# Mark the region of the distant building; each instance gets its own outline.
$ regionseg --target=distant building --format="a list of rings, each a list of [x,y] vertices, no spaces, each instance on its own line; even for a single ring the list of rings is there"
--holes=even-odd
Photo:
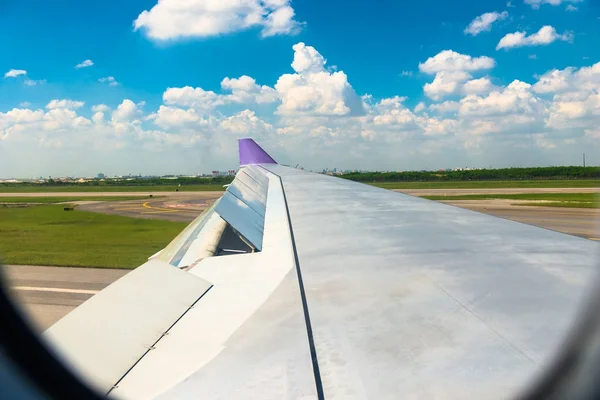
[[[212,171],[212,177],[217,177],[230,176],[235,175],[235,170],[229,170],[227,171]]]
[[[98,173],[97,175],[97,179],[103,179],[105,178],[105,174],[101,173]]]

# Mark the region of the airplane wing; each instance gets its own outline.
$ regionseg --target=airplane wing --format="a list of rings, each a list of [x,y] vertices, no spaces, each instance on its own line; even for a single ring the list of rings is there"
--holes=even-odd
[[[600,243],[334,177],[307,172],[279,165],[251,139],[240,140],[240,171],[220,200],[188,226],[172,243],[144,264],[97,294],[51,327],[44,335],[59,356],[86,382],[111,397],[127,399],[209,399],[416,398],[422,399],[505,398],[516,394],[547,365],[567,335],[595,272],[593,266]]]

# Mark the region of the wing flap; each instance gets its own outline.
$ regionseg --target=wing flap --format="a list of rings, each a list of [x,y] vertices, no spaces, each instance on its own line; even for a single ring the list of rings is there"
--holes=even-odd
[[[107,393],[152,347],[171,326],[210,288],[211,284],[199,277],[187,273],[161,261],[150,260],[112,284],[74,310],[55,324],[44,333],[44,338],[51,344],[50,348],[77,374],[100,391]]]

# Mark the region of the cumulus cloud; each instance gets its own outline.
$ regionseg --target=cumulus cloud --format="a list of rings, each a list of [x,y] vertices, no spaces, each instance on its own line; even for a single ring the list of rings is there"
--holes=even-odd
[[[255,112],[247,109],[224,119],[224,120],[220,122],[220,126],[223,130],[239,137],[251,135],[257,139],[264,138],[273,133],[274,129],[272,125],[257,117]]]
[[[26,152],[31,159],[48,153],[48,147],[77,149],[73,154],[82,154],[82,165],[91,165],[89,160],[98,149],[107,149],[103,159],[92,168],[105,171],[107,156],[114,157],[122,149],[128,149],[121,160],[110,159],[110,165],[120,172],[134,172],[127,165],[157,166],[156,173],[191,168],[196,172],[233,167],[237,161],[235,138],[252,135],[272,149],[293,149],[293,155],[279,158],[310,167],[411,169],[425,167],[423,159],[436,160],[435,167],[471,165],[470,157],[480,153],[482,162],[505,165],[521,151],[529,157],[535,152],[536,158],[552,150],[553,160],[564,143],[587,146],[590,152],[599,148],[597,122],[600,115],[600,64],[583,67],[548,71],[532,83],[516,80],[506,86],[495,86],[488,74],[495,61],[451,52],[450,57],[432,57],[421,65],[421,71],[435,77],[428,87],[431,95],[449,93],[455,98],[435,104],[425,100],[415,106],[404,96],[399,95],[378,99],[369,94],[356,95],[343,72],[327,69],[327,59],[315,49],[300,43],[295,46],[291,72],[281,76],[274,88],[257,82],[249,76],[222,79],[220,93],[192,87],[167,88],[163,95],[163,102],[150,111],[140,102],[125,98],[120,104],[97,104],[91,107],[92,115],[87,117],[83,102],[66,99],[50,100],[44,110],[29,109],[30,105],[0,113],[0,148]],[[64,158],[65,153],[55,153],[53,160]],[[135,158],[147,156],[149,161]],[[472,76],[482,72],[486,76]]]
[[[231,33],[255,27],[260,28],[262,37],[294,34],[298,33],[302,24],[295,20],[295,12],[291,6],[289,0],[246,0],[242,1],[198,0],[161,0],[149,10],[143,11],[134,22],[134,30],[143,30],[150,39],[157,40],[165,40],[192,37],[208,37]]]
[[[429,108],[430,111],[441,113],[453,113],[459,110],[460,106],[460,103],[456,101],[443,101],[445,102],[430,105]]]
[[[94,64],[92,60],[88,59],[85,60],[75,66],[76,69],[79,69],[93,66]]]
[[[550,93],[573,92],[584,91],[591,92],[600,90],[600,62],[588,67],[582,67],[578,69],[573,67],[568,67],[562,70],[555,69],[547,72],[540,76],[538,80],[533,86],[533,90],[538,93]]]
[[[110,86],[118,86],[119,84],[112,75],[107,77],[100,78],[97,80],[101,83],[104,83],[109,85]]]
[[[485,13],[477,17],[465,28],[464,33],[469,35],[475,36],[482,32],[487,31],[491,31],[492,24],[497,21],[505,20],[508,16],[508,11],[504,11],[501,13],[497,12],[493,12]]]
[[[496,47],[496,50],[505,49],[527,46],[538,46],[550,44],[558,40],[561,41],[572,41],[573,37],[573,34],[569,32],[565,32],[559,35],[554,27],[548,25],[541,28],[539,31],[528,36],[526,32],[522,31],[508,34],[501,39]]]
[[[57,100],[59,99],[54,99],[49,102],[46,106],[46,108],[51,110],[54,109],[77,109],[83,106],[84,102],[79,101],[75,101],[67,99]]]
[[[106,112],[110,110],[110,109],[107,105],[103,104],[99,104],[92,106],[92,108],[91,108],[93,112]]]
[[[201,88],[195,88],[188,86],[181,88],[168,88],[163,94],[163,102],[168,105],[173,105],[191,107],[198,109],[209,110],[214,108],[219,97],[214,91],[206,91]]]
[[[548,4],[553,6],[557,6],[562,4],[563,3],[578,3],[584,0],[524,0],[524,3],[529,5],[534,9],[539,9],[542,4]]]
[[[273,88],[265,85],[262,86],[258,85],[254,79],[245,75],[238,78],[225,78],[221,83],[221,87],[226,90],[230,90],[232,93],[224,97],[224,101],[229,101],[239,103],[258,103],[258,104],[275,102],[278,98],[277,93]]]
[[[419,113],[427,108],[427,107],[424,102],[419,102],[415,107],[414,109],[414,113]]]
[[[121,104],[120,103],[112,114],[112,120],[116,122],[134,121],[142,114],[141,110],[137,107],[140,106],[129,99],[124,99]]]
[[[445,96],[469,93],[483,93],[492,89],[491,81],[487,78],[472,79],[471,72],[475,72],[490,69],[495,66],[495,61],[491,58],[486,56],[476,57],[455,52],[451,50],[445,50],[432,57],[428,58],[425,62],[419,64],[419,69],[423,72],[429,74],[435,74],[433,82],[425,84],[423,88],[426,95],[434,100],[439,100]]]
[[[27,71],[25,70],[12,69],[10,70],[4,74],[4,78],[13,78],[27,74]]]
[[[505,115],[508,113],[516,113],[527,114],[532,113],[538,110],[537,106],[541,105],[541,101],[535,97],[532,92],[530,84],[517,80],[515,80],[502,90],[495,90],[488,95],[483,97],[475,95],[469,95],[460,100],[459,114],[462,116],[478,116]]]
[[[326,60],[316,49],[303,43],[299,43],[293,46],[294,58],[291,65],[296,73],[282,75],[276,83],[275,88],[281,101],[277,111],[281,114],[288,114],[338,115],[337,116],[362,114],[363,110],[361,101],[349,83],[346,75],[343,71],[329,72],[325,69]]]
[[[425,94],[433,100],[439,100],[445,96],[459,93],[467,80],[468,80],[473,76],[465,71],[442,71],[437,73],[432,83],[426,83],[423,88]]]
[[[425,62],[419,64],[419,71],[429,74],[433,74],[439,72],[462,71],[473,71],[489,69],[493,68],[496,65],[494,59],[486,56],[474,57],[456,52],[451,50],[445,50],[432,57],[428,58]]]
[[[149,116],[148,119],[153,120],[155,124],[164,129],[169,129],[187,126],[196,126],[206,121],[193,109],[184,109],[176,107],[165,106],[161,105],[156,113]]]
[[[568,67],[562,70],[551,70],[542,75],[532,87],[535,92],[544,95],[552,95],[552,100],[547,121],[548,126],[555,128],[564,128],[582,126],[588,126],[594,123],[593,121],[600,116],[600,62],[591,66],[578,68]]]

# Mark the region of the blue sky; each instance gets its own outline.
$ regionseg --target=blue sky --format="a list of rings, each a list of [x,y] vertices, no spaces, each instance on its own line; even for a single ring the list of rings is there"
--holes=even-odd
[[[373,1],[203,0],[194,1],[156,0],[118,2],[38,1],[22,2],[11,0],[0,5],[0,130],[0,177],[108,173],[194,173],[233,167],[236,163],[235,138],[254,135],[283,162],[314,168],[411,169],[474,166],[576,164],[585,150],[591,163],[600,163],[592,153],[598,154],[600,106],[600,56],[600,3],[590,0],[531,0],[454,2],[425,0],[419,2]],[[234,79],[230,85],[223,86],[224,78]],[[297,57],[300,67],[290,65]],[[89,59],[84,67],[74,67]],[[469,25],[479,16],[480,23]]]

